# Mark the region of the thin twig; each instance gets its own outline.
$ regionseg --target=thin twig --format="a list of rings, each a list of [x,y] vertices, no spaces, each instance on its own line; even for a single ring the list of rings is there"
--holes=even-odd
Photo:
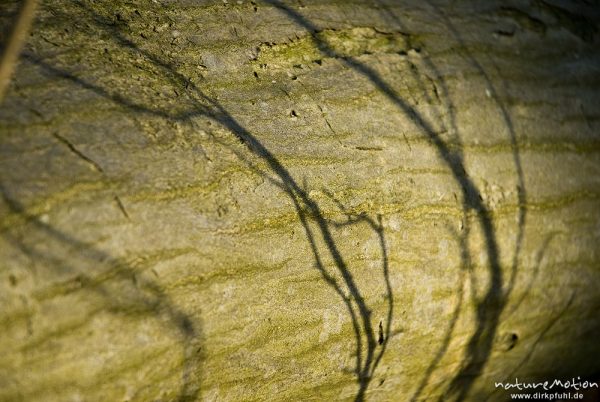
[[[25,42],[34,18],[38,0],[23,0],[21,8],[15,24],[6,44],[0,63],[0,104],[2,103],[7,88],[16,65],[20,54]]]

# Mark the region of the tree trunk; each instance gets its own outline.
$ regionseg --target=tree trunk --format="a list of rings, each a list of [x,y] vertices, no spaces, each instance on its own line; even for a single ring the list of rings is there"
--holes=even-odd
[[[0,112],[0,401],[348,400],[507,400],[510,392],[496,387],[494,382],[587,379],[599,374],[600,183],[600,49],[597,30],[600,13],[591,5],[540,0],[436,3],[427,1],[133,0],[117,5],[85,0],[43,2]],[[8,27],[18,4],[14,1],[0,5],[2,26]]]

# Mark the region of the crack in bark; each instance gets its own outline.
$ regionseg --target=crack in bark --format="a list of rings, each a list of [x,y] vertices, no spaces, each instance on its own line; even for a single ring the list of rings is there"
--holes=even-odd
[[[124,205],[118,195],[114,195],[114,200],[117,205],[119,209],[128,220],[130,219],[130,217]]]
[[[69,140],[55,132],[51,134],[58,140],[58,141],[66,146],[72,153],[85,162],[95,170],[101,173],[105,173],[104,172],[101,166],[93,160],[77,149],[74,144],[72,144]]]

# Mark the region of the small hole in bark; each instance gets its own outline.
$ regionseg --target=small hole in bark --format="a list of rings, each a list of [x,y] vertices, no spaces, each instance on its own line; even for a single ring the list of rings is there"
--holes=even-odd
[[[515,333],[511,333],[508,338],[508,342],[509,341],[506,349],[507,351],[513,349],[516,345],[518,341],[519,338],[517,334]]]

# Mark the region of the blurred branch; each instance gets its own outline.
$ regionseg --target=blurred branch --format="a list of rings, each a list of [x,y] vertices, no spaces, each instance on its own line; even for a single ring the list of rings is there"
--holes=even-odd
[[[7,88],[28,34],[34,18],[38,0],[23,0],[23,2],[12,31],[7,41],[4,51],[0,60],[0,104],[2,103]]]

